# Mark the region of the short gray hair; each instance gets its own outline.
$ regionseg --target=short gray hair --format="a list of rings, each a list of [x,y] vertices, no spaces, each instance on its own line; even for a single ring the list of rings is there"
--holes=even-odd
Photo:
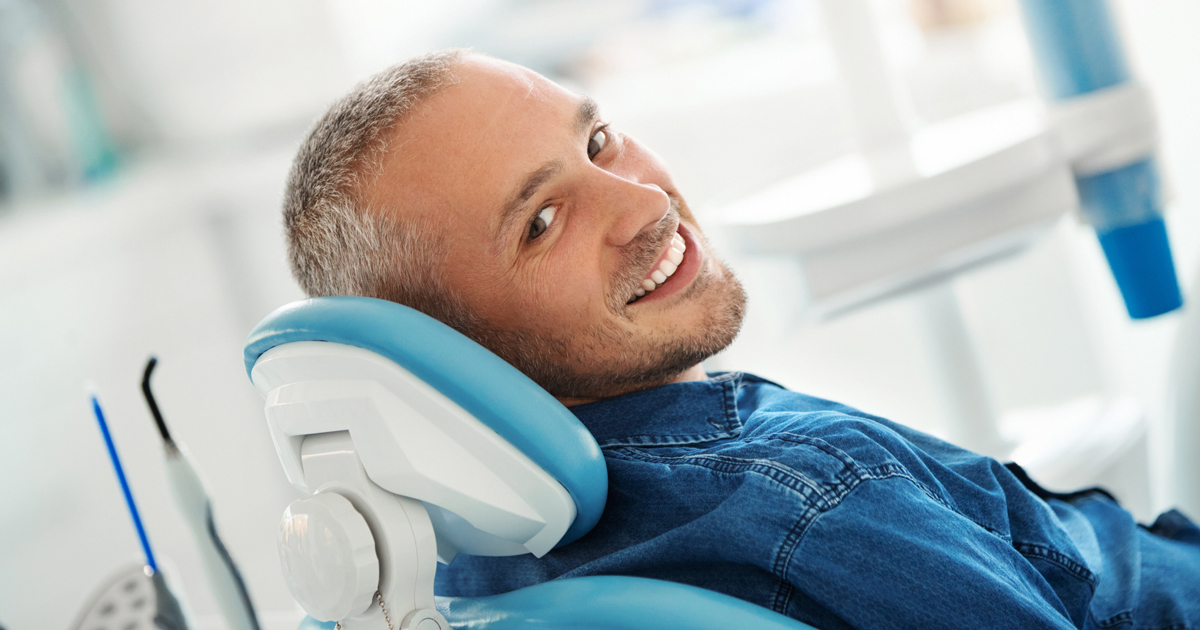
[[[433,93],[456,80],[451,69],[467,52],[452,48],[417,57],[379,73],[355,87],[352,92],[335,103],[313,127],[299,149],[287,181],[283,206],[283,217],[292,274],[308,296],[353,295],[381,298],[407,305],[461,329],[467,325],[465,311],[444,284],[440,251],[434,231],[417,219],[401,217],[397,209],[367,208],[362,194],[377,175],[391,135],[405,116]]]

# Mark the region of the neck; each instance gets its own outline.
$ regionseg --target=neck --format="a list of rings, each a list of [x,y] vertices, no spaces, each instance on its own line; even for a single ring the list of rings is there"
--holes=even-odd
[[[698,381],[704,380],[708,378],[701,364],[696,364],[690,368],[657,385],[663,385],[675,383]],[[559,402],[568,407],[599,401],[609,397],[581,398],[577,398],[555,397]],[[637,389],[622,393],[631,393]]]

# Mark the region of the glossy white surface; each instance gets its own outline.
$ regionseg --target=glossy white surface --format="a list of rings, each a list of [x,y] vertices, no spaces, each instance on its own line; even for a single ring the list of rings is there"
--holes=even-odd
[[[1065,100],[1054,104],[1049,111],[1050,124],[1064,155],[1070,162],[1075,173],[1083,176],[1105,172],[1131,164],[1154,154],[1158,144],[1158,122],[1151,94],[1144,84],[1132,81],[1121,85]]]
[[[433,586],[437,562],[437,539],[424,506],[418,501],[390,494],[369,479],[355,451],[355,445],[347,431],[307,436],[302,447],[304,479],[318,494],[335,492],[350,502],[369,528],[379,569],[373,588],[377,588],[379,596],[363,610],[336,618],[346,630],[377,630],[388,620],[403,620],[413,611],[434,609]],[[323,570],[325,560],[309,556],[305,561],[312,563],[315,571]],[[435,614],[434,618],[444,624],[444,619]]]
[[[210,518],[215,525],[211,501],[201,479],[184,448],[168,450],[165,460],[166,471],[175,505],[183,516],[194,541],[195,549],[200,558],[208,588],[213,596],[229,630],[255,630],[254,611],[248,610],[244,595],[235,575],[230,572],[222,553],[210,532]]]
[[[380,569],[371,532],[363,518],[346,498],[334,491],[327,491],[292,502],[284,513],[277,542],[286,582],[292,594],[311,616],[321,621],[335,621],[365,612],[371,604],[378,586]]]
[[[477,555],[546,554],[561,538],[575,518],[575,503],[564,488],[538,466],[451,400],[394,363],[362,348],[324,342],[299,342],[279,346],[261,355],[253,371],[253,381],[266,399],[267,422],[288,478],[301,490],[311,491],[301,475],[300,446],[305,436],[336,431],[348,431],[370,479],[387,491],[442,508],[430,512],[439,533],[439,557],[447,563],[460,551]]]
[[[914,169],[911,175],[881,182],[869,155],[853,154],[744,199],[721,210],[730,243],[742,254],[756,256],[793,256],[798,258],[808,300],[818,309],[834,312],[944,277],[992,259],[1021,250],[1078,204],[1069,163],[1056,148],[1052,137],[1030,124],[1030,105],[1020,103],[933,126],[899,145]]]

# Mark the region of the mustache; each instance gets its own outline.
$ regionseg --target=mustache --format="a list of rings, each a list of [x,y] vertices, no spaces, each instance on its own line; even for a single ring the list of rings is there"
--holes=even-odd
[[[623,248],[622,256],[623,262],[611,275],[610,287],[613,287],[608,298],[610,309],[617,313],[622,313],[631,297],[666,246],[680,223],[680,198],[673,194],[669,194],[670,205],[669,210],[655,225],[653,229],[639,234]]]

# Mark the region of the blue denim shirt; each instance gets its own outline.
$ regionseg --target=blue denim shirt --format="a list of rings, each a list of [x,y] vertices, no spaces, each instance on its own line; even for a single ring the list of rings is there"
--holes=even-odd
[[[557,578],[604,574],[641,576],[685,583],[729,594],[785,614],[825,630],[844,628],[1150,628],[1163,630],[1200,627],[1200,530],[1178,512],[1166,512],[1151,528],[1142,528],[1102,490],[1055,496],[1035,486],[1024,473],[903,426],[831,402],[795,393],[751,375],[728,373],[706,381],[675,384],[572,408],[603,448],[611,481],[605,515],[590,534],[539,559],[529,556],[490,558],[462,556],[437,572],[438,595],[475,596],[495,594]]]

